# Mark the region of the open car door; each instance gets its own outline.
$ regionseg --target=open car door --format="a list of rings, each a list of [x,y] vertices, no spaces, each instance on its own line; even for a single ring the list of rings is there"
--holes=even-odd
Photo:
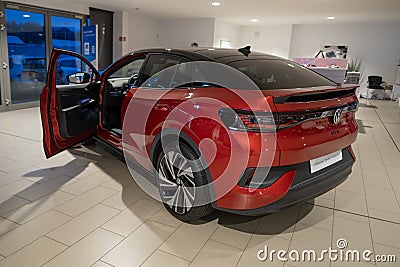
[[[88,138],[94,134],[99,120],[99,99],[100,77],[98,72],[89,61],[82,56],[73,52],[64,50],[54,49],[52,53],[47,75],[47,81],[40,97],[40,105],[43,133],[43,144],[46,157],[48,158]]]

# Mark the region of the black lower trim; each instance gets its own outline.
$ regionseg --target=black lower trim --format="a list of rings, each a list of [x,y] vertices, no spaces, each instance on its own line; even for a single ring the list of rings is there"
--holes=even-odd
[[[307,162],[292,166],[291,169],[296,169],[296,175],[291,187],[286,195],[277,201],[266,206],[250,210],[237,210],[225,209],[217,207],[215,208],[217,209],[241,215],[251,215],[255,216],[274,212],[291,205],[308,199],[312,199],[321,195],[329,191],[345,181],[352,171],[352,167],[355,161],[354,160],[347,148],[343,150],[343,160],[329,167],[315,173],[312,176],[309,171],[309,163]]]
[[[143,167],[133,160],[128,157],[125,157],[123,151],[119,150],[109,143],[101,138],[96,137],[95,139],[100,142],[100,145],[101,143],[103,149],[104,149],[118,159],[126,164],[132,175],[136,176],[134,177],[142,179],[143,178],[147,180],[152,184],[156,186],[157,186],[157,182],[156,178],[153,173],[149,171]]]
[[[353,159],[349,152],[348,147],[342,151],[343,160],[339,162],[314,173],[310,173],[310,164],[308,161],[292,165],[282,166],[265,167],[251,168],[247,168],[243,173],[238,183],[239,186],[253,188],[264,188],[268,187],[272,185],[276,182],[286,173],[295,169],[296,175],[291,187],[294,187],[304,182],[311,181],[319,176],[324,174],[328,172],[332,169],[336,169],[337,167],[342,165],[353,160]]]

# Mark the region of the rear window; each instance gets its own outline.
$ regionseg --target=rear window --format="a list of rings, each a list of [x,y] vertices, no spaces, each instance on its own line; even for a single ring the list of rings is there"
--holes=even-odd
[[[258,59],[256,60],[251,59],[247,60],[243,60],[229,63],[227,64],[237,69],[245,74],[254,81],[261,90],[283,89],[312,87],[325,86],[336,86],[336,84],[328,79],[308,69],[293,62],[282,60],[278,60]]]

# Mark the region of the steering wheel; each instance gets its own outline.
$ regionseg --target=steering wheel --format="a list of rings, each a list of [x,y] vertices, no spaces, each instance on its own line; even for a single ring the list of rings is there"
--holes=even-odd
[[[129,79],[129,83],[128,83],[129,85],[129,89],[133,88],[134,87],[135,87],[137,80],[139,76],[137,73],[135,74],[133,74]]]

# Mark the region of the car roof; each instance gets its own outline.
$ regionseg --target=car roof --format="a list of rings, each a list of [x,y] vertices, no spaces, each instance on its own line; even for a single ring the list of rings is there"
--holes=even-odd
[[[211,48],[202,48],[197,47],[193,48],[177,48],[179,49],[160,48],[148,49],[136,51],[133,53],[166,53],[166,52],[171,54],[185,56],[192,60],[216,61],[221,63],[226,64],[230,62],[251,59],[268,59],[272,60],[283,59],[281,58],[264,53],[253,51],[247,56],[242,53],[237,49]]]

